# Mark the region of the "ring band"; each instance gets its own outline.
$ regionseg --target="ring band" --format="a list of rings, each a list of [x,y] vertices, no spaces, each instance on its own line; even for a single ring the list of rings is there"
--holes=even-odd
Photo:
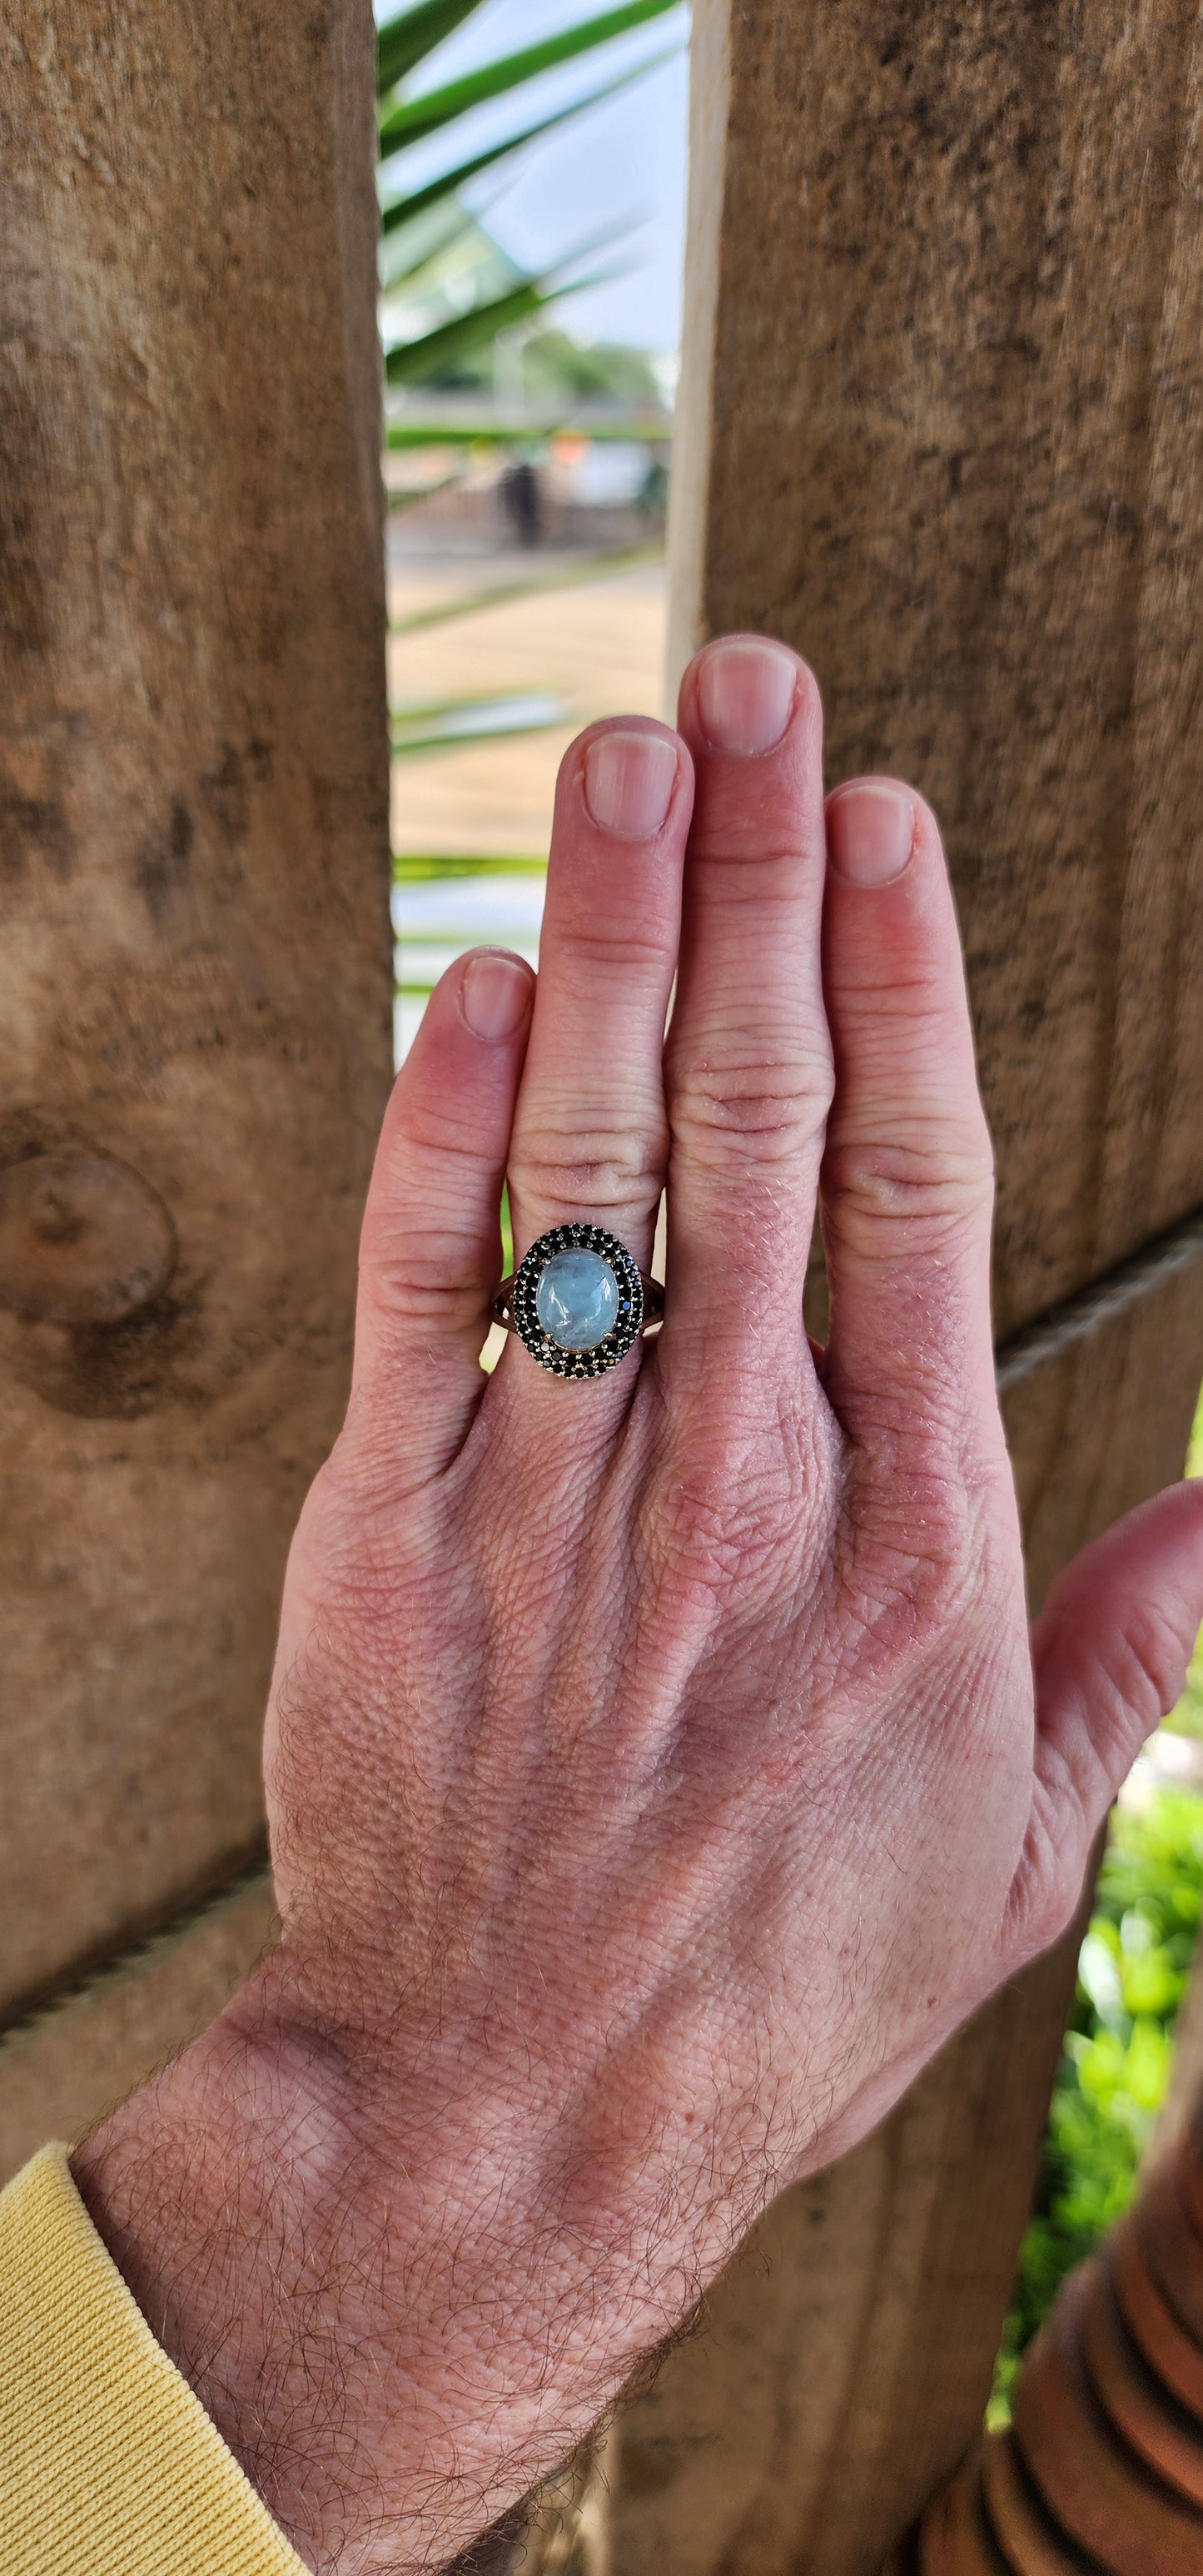
[[[605,1374],[622,1360],[639,1337],[664,1317],[664,1291],[662,1285],[640,1270],[621,1241],[601,1227],[582,1221],[554,1227],[533,1242],[516,1272],[502,1282],[491,1303],[495,1320],[518,1335],[533,1359],[558,1376],[581,1379]]]

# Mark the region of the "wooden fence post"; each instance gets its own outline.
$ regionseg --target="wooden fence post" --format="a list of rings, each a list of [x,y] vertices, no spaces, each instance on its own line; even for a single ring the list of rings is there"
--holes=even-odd
[[[1180,1468],[1203,1361],[1203,911],[1197,853],[1203,802],[1203,176],[1200,24],[1195,10],[1071,0],[1018,10],[1007,0],[696,1],[688,320],[674,493],[674,653],[677,664],[704,634],[746,626],[786,636],[814,662],[827,698],[830,778],[886,767],[918,781],[942,815],[960,907],[999,1176],[996,1285],[1001,1380],[1023,1504],[1033,1599],[1080,1541]],[[706,2324],[626,2415],[614,2516],[620,2576],[867,2576],[980,2424],[1072,1983],[1072,1938],[961,2033],[883,2128],[842,2165],[778,2202],[712,2295]]]
[[[4,96],[0,191],[0,862],[4,1055],[0,1094],[0,1443],[5,1761],[0,1833],[0,2138],[5,2173],[52,2115],[77,2130],[212,2013],[268,1934],[258,1748],[284,1553],[303,1488],[337,1427],[347,1370],[358,1214],[390,1070],[391,994],[375,270],[373,26],[368,0],[319,0],[281,10],[68,0],[49,13],[21,0],[0,34]],[[225,1911],[207,1899],[241,1869]]]

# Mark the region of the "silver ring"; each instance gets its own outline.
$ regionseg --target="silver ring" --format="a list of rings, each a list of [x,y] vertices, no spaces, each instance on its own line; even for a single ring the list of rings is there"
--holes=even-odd
[[[533,1242],[516,1272],[502,1282],[492,1301],[493,1316],[506,1330],[515,1332],[540,1366],[562,1377],[585,1379],[608,1372],[623,1359],[640,1336],[663,1319],[664,1287],[638,1268],[625,1246],[610,1232],[585,1220],[555,1227]]]

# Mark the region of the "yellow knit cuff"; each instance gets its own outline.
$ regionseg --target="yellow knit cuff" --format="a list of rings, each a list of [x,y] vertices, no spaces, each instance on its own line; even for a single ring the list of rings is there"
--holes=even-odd
[[[306,2576],[301,2561],[281,2533],[189,2387],[159,2345],[95,2230],[69,2173],[65,2146],[43,2149],[0,2195],[0,2561],[5,2576]]]

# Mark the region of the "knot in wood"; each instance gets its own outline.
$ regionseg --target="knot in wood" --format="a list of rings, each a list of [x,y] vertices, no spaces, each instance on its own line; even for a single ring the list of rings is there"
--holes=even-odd
[[[71,1326],[115,1326],[155,1300],[170,1280],[177,1254],[177,1236],[171,1216],[159,1193],[133,1169],[103,1152],[68,1147],[31,1156],[0,1170],[0,1303],[25,1318]]]

